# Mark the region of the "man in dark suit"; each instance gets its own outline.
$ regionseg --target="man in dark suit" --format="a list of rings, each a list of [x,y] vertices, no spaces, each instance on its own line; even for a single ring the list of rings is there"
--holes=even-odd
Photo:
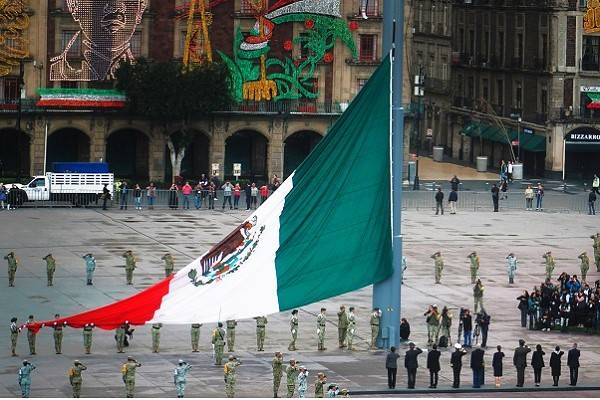
[[[430,374],[430,384],[429,388],[437,388],[438,380],[438,374],[440,370],[440,364],[439,360],[441,355],[440,351],[437,348],[437,344],[433,344],[432,350],[428,352],[427,359],[427,368]]]
[[[461,347],[460,343],[457,343],[454,345],[455,349],[451,356],[451,360],[450,364],[453,370],[453,388],[460,388],[460,374],[462,367],[462,357],[466,354],[466,350]]]
[[[580,355],[580,351],[577,347],[577,343],[574,343],[572,349],[570,349],[568,353],[567,364],[570,370],[570,386],[576,386],[578,378],[578,370],[580,365],[579,361]]]
[[[418,355],[423,352],[420,348],[416,347],[414,343],[410,342],[408,351],[406,351],[405,358],[405,368],[407,369],[408,379],[408,389],[414,389],[416,381],[416,374],[418,366]]]
[[[389,353],[387,354],[386,361],[386,367],[388,374],[388,389],[394,389],[396,384],[397,368],[397,360],[399,356],[396,352],[396,348],[392,346]]]
[[[473,388],[480,388],[483,383],[484,385],[484,350],[480,348],[476,348],[471,354],[471,368],[473,372]]]
[[[527,366],[527,354],[532,350],[527,346],[525,345],[525,341],[521,338],[519,341],[519,347],[515,348],[514,353],[513,360],[513,364],[516,368],[517,372],[517,387],[523,387],[524,383],[525,373],[525,369]]]

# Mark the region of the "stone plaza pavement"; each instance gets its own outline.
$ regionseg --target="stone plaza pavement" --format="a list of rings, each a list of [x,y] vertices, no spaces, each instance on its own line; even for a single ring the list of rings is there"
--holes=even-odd
[[[165,326],[162,330],[161,353],[151,354],[149,326],[137,327],[127,354],[116,354],[113,332],[95,329],[92,355],[83,355],[81,330],[66,328],[62,355],[54,355],[51,330],[43,329],[38,336],[36,356],[28,357],[26,334],[19,335],[18,358],[9,357],[9,320],[14,314],[22,323],[31,312],[39,319],[51,318],[55,312],[67,315],[120,299],[157,282],[163,275],[161,257],[165,251],[173,252],[178,269],[217,242],[247,215],[245,211],[222,212],[194,211],[100,211],[85,209],[25,209],[0,213],[0,254],[15,250],[21,261],[14,288],[8,288],[4,259],[0,274],[0,313],[4,328],[0,330],[0,340],[5,356],[0,357],[0,397],[14,397],[20,395],[15,375],[23,357],[29,358],[39,367],[33,374],[32,397],[71,397],[66,370],[75,358],[86,364],[82,396],[87,397],[117,397],[125,395],[119,369],[128,354],[142,362],[137,379],[137,395],[147,397],[175,397],[171,371],[180,357],[195,365],[189,377],[187,395],[191,397],[224,397],[223,369],[212,366],[209,334],[214,325],[201,327],[201,352],[191,354],[188,326]],[[542,253],[552,250],[557,262],[557,272],[579,273],[577,256],[583,249],[592,254],[590,235],[598,229],[598,220],[585,215],[524,212],[487,213],[482,212],[440,216],[422,211],[404,213],[404,243],[408,266],[402,293],[403,315],[412,323],[412,340],[423,347],[427,341],[423,314],[428,304],[448,305],[456,312],[460,306],[473,307],[467,255],[475,249],[481,256],[481,276],[486,288],[484,303],[492,318],[486,356],[486,384],[492,383],[491,356],[497,343],[505,346],[505,386],[514,387],[515,373],[511,365],[512,351],[520,337],[532,345],[542,343],[546,352],[546,364],[555,343],[564,349],[576,340],[582,350],[580,378],[581,385],[595,385],[599,378],[600,344],[598,336],[530,331],[520,328],[516,298],[524,288],[529,290],[543,279]],[[292,355],[309,369],[311,386],[317,371],[325,371],[330,381],[352,390],[386,389],[385,351],[367,351],[372,288],[367,288],[302,308],[300,314],[299,351]],[[239,321],[236,339],[236,354],[244,364],[238,370],[236,395],[242,397],[270,397],[272,393],[270,360],[274,351],[283,350],[286,362],[291,356],[286,350],[289,340],[288,313],[269,316],[265,352],[256,352],[254,320]],[[336,312],[340,304],[357,307],[358,327],[355,352],[337,350]],[[322,305],[326,306],[331,319],[327,327],[327,352],[316,352],[316,314]],[[125,285],[124,260],[120,254],[131,248],[139,259],[132,288]],[[85,286],[84,264],[81,256],[89,251],[95,254],[98,264],[93,287]],[[512,250],[521,260],[515,286],[507,285],[505,257]],[[433,264],[429,256],[437,250],[443,251],[446,263],[441,285],[433,285]],[[46,287],[45,265],[41,258],[51,251],[58,261],[54,287]],[[439,387],[450,387],[449,352],[444,350]],[[423,354],[416,385],[423,388],[429,383]],[[467,359],[462,378],[464,384],[472,381]],[[406,386],[404,370],[400,367],[398,389]],[[597,392],[568,392],[568,396],[595,396]],[[559,393],[538,392],[526,396],[565,396]],[[532,386],[533,372],[528,368],[525,385]],[[567,386],[568,369],[564,366],[561,386]],[[547,387],[551,379],[546,367],[542,382]],[[325,277],[309,277],[322,280],[324,285],[336,285]],[[600,279],[593,266],[588,280]],[[280,395],[285,395],[283,382]],[[456,320],[452,332],[456,334]]]

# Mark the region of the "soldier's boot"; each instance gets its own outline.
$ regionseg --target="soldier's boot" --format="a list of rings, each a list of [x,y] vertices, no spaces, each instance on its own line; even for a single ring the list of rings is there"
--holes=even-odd
[[[512,278],[509,278],[509,284],[514,284],[514,278],[510,277]]]
[[[87,279],[89,280],[87,280],[87,285],[93,285],[92,280]]]

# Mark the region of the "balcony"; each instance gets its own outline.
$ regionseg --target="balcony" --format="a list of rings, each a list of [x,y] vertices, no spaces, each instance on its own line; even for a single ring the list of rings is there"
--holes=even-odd
[[[426,92],[431,92],[444,94],[449,93],[450,89],[450,80],[441,79],[437,78],[429,78],[429,77],[425,79],[425,88]]]
[[[583,105],[580,109],[563,107],[551,109],[547,119],[558,121],[575,123],[573,122],[579,122],[596,123],[600,122],[600,110],[593,110],[585,108]]]
[[[12,113],[17,111],[18,105],[18,100],[13,98],[14,99],[0,99],[0,113]],[[37,99],[30,98],[26,98],[21,100],[21,104],[22,104],[21,108],[23,112],[39,111],[39,108],[35,104]]]
[[[278,102],[270,101],[246,101],[232,105],[226,110],[218,111],[222,113],[263,114],[292,114],[296,113],[313,114],[333,114],[338,115],[342,113],[344,108],[342,104],[335,102],[319,102],[307,100],[283,100]]]

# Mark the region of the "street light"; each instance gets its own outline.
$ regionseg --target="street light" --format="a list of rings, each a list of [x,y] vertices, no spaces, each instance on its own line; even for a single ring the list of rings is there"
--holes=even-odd
[[[419,164],[420,142],[420,125],[422,102],[424,95],[425,77],[423,73],[423,68],[420,64],[418,74],[414,78],[414,90],[413,94],[417,99],[417,110],[415,115],[416,147],[416,157],[417,155],[416,163],[415,176],[414,181],[413,190],[419,190],[420,183],[419,180]]]
[[[16,136],[17,134],[16,141],[17,153],[16,161],[17,177],[16,175],[17,182],[20,182],[21,174],[21,156],[20,141],[21,131],[22,97],[22,93],[24,86],[24,61],[21,59],[19,63],[19,74],[18,83],[19,91],[17,101]]]

